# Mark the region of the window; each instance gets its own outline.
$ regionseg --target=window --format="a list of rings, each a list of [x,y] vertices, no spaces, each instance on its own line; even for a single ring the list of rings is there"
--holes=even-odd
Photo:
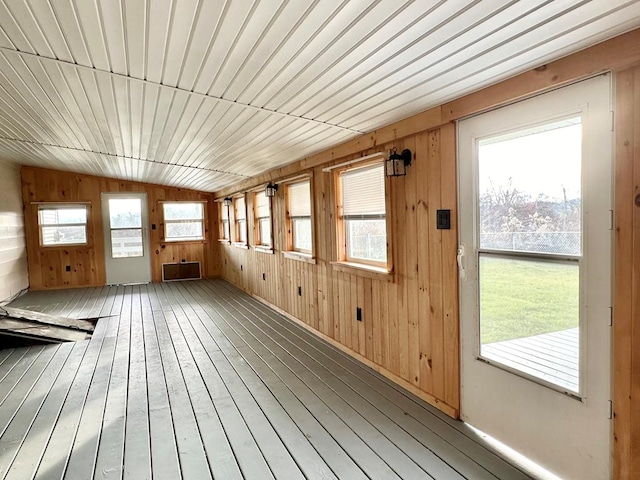
[[[287,185],[287,197],[288,229],[289,233],[288,246],[289,250],[303,253],[312,254],[312,233],[311,210],[311,200],[310,181],[307,180]]]
[[[247,244],[247,235],[246,212],[245,196],[241,197],[236,197],[234,200],[235,230],[235,241],[238,243]]]
[[[341,223],[339,244],[345,248],[339,256],[341,261],[370,264],[377,266],[387,266],[386,208],[385,199],[385,181],[383,165],[377,164],[343,171],[338,173],[341,211],[340,219]]]
[[[264,190],[254,193],[254,210],[255,240],[255,244],[259,246],[271,248],[272,244],[271,217],[271,205],[270,198],[266,196]]]
[[[204,204],[200,202],[168,202],[163,204],[164,224],[164,240],[168,242],[171,241],[183,241],[204,240]]]
[[[219,216],[220,220],[219,239],[222,241],[230,241],[230,234],[229,211],[229,207],[223,204],[223,202],[219,202]]]
[[[144,256],[143,227],[143,218],[142,220],[143,208],[142,199],[134,197],[128,198],[124,197],[108,198],[109,228],[112,258],[132,258]]]
[[[48,205],[39,205],[38,210],[38,220],[40,235],[40,244],[43,246],[49,246],[79,244],[87,244],[87,206],[80,204],[52,204]]]

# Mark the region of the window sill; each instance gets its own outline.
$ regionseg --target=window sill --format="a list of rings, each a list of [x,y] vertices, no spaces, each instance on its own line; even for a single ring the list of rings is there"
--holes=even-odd
[[[381,267],[377,267],[369,265],[350,262],[330,262],[334,271],[338,271],[363,277],[388,282],[394,282],[394,272]]]
[[[273,254],[275,253],[273,249],[274,248],[272,248],[265,246],[256,246],[252,248],[257,252],[263,253],[266,254]]]
[[[293,251],[286,251],[282,253],[285,258],[292,260],[299,261],[311,264],[316,264],[316,259],[310,254],[306,254],[301,252]]]
[[[238,248],[245,249],[249,250],[249,246],[245,243],[236,242],[232,243],[233,246]]]
[[[59,249],[78,248],[82,248],[89,247],[93,246],[88,243],[70,243],[68,244],[44,245],[40,245],[40,248],[47,249]]]
[[[203,244],[208,243],[206,239],[183,240],[179,240],[163,239],[161,243],[166,244]]]
[[[218,242],[224,244],[229,244],[227,245],[231,244],[231,241],[227,239],[218,239]]]

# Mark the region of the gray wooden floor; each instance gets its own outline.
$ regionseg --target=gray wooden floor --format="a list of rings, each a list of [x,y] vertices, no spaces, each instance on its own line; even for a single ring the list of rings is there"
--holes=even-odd
[[[91,340],[75,343],[0,350],[0,478],[15,479],[180,479],[382,479],[523,479],[528,477],[493,454],[463,424],[446,417],[351,358],[223,281],[191,282],[30,293],[15,301],[13,306],[77,318],[102,317]]]
[[[482,345],[482,356],[498,362],[567,389],[574,392],[579,392],[579,328],[565,330],[517,339]]]

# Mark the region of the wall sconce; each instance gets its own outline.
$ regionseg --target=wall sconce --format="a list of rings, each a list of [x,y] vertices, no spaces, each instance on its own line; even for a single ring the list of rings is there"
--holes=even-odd
[[[276,184],[268,183],[265,188],[265,193],[266,197],[275,197],[276,193],[278,189],[278,185]]]
[[[395,146],[391,151],[389,156],[385,163],[386,176],[391,177],[402,176],[406,175],[406,167],[410,165],[412,160],[412,152],[408,149],[404,149],[401,153],[397,153]]]
[[[223,205],[227,207],[230,207],[232,204],[232,198],[228,197],[223,199]]]

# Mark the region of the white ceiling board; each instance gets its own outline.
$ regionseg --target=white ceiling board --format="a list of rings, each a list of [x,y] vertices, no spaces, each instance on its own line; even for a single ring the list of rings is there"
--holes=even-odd
[[[177,86],[186,59],[190,54],[191,41],[195,25],[200,12],[200,2],[196,0],[185,0],[179,4],[173,3],[173,13],[168,34],[168,42],[165,54],[164,69],[162,79],[162,83],[166,85]],[[201,26],[205,25],[205,21],[211,21],[204,18],[202,18]]]
[[[497,49],[498,56],[489,64],[480,57],[457,66],[445,74],[427,78],[433,90],[424,94],[420,88],[406,84],[396,87],[399,93],[394,92],[393,98],[376,104],[374,99],[364,102],[359,109],[365,112],[348,118],[338,118],[333,119],[347,125],[355,125],[366,130],[373,130],[389,123],[389,118],[394,118],[398,111],[406,112],[410,115],[420,112],[422,108],[411,109],[417,101],[420,105],[424,103],[433,106],[460,97],[459,91],[476,91],[494,83],[497,74],[506,79],[521,72],[523,64],[527,69],[538,67],[540,63],[530,58],[546,57],[559,58],[610,37],[609,32],[626,25],[635,26],[640,20],[640,10],[636,4],[630,10],[624,9],[600,19],[595,19],[593,23],[567,31],[557,37],[550,36],[537,43],[533,33],[530,44],[523,43],[520,50],[516,42],[510,47],[505,45]],[[594,25],[603,32],[599,34],[587,35],[582,29],[593,30]]]
[[[408,28],[406,38],[389,36],[386,43],[381,42],[377,50],[368,55],[356,50],[323,77],[331,80],[325,84],[319,83],[307,87],[307,92],[320,88],[319,95],[295,99],[303,102],[292,109],[293,113],[325,119],[331,118],[344,108],[345,102],[354,103],[368,93],[381,91],[390,83],[399,82],[421,70],[437,70],[440,63],[447,61],[458,52],[464,52],[465,57],[472,58],[480,43],[487,37],[488,31],[501,37],[490,40],[491,45],[500,43],[509,32],[518,33],[518,27],[513,27],[514,19],[519,19],[525,14],[536,10],[536,2],[504,2],[502,8],[487,9],[487,5],[475,5],[465,9],[455,2],[447,2],[441,4],[427,15],[417,18],[416,22]],[[373,74],[379,79],[374,90],[369,79]],[[557,2],[545,11],[553,10],[561,4]],[[327,96],[321,92],[329,89],[334,94]],[[534,19],[535,15],[524,15],[526,20]],[[521,31],[526,29],[526,25],[520,25]]]
[[[207,91],[211,96],[222,97],[250,54],[254,46],[262,42],[267,28],[273,25],[289,0],[262,0],[258,2],[254,2],[238,30],[233,32],[233,35],[227,35],[234,40],[229,44],[226,52],[222,55],[218,71],[213,80],[210,87]],[[218,38],[221,39],[225,36],[222,31]],[[213,51],[215,54],[215,48],[220,42],[215,42]],[[236,22],[229,22],[233,28]]]
[[[296,72],[285,77],[280,75],[280,80],[287,83],[273,85],[264,94],[272,94],[265,104],[267,108],[292,112],[291,105],[301,97],[305,98],[318,93],[308,89],[319,81],[323,86],[331,77],[326,74],[337,65],[347,69],[352,68],[353,59],[347,62],[343,61],[354,51],[360,51],[355,55],[359,58],[369,57],[381,44],[395,37],[399,29],[406,29],[407,18],[414,18],[425,6],[405,1],[389,9],[389,4],[381,3],[362,13],[358,21],[353,21],[348,25],[330,42],[320,36],[310,45],[318,49],[314,57],[299,56],[299,61],[292,65]],[[403,39],[403,44],[408,40]]]
[[[629,30],[640,25],[640,0],[433,0],[226,0],[45,1],[33,0],[0,0],[0,154],[33,165],[206,190],[215,190],[332,147],[341,142]]]
[[[0,15],[4,14],[13,16],[17,24],[21,25],[25,39],[31,46],[34,52],[42,52],[42,55],[49,56],[54,56],[54,52],[43,33],[38,22],[28,4],[24,2],[11,2],[6,5],[6,10],[2,12],[2,6],[0,6]]]

